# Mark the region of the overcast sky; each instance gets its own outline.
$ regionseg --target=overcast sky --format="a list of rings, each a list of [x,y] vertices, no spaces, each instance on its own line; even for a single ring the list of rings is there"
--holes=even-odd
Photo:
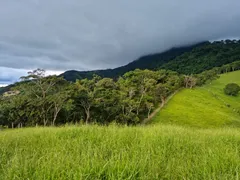
[[[130,0],[0,0],[0,84],[7,84],[17,80],[19,76],[25,75],[26,71],[37,68],[51,69],[50,73],[59,73],[68,69],[85,70],[111,68],[126,64],[145,54],[163,51],[172,47],[198,42],[204,40],[222,39],[236,37],[240,37],[240,0]]]

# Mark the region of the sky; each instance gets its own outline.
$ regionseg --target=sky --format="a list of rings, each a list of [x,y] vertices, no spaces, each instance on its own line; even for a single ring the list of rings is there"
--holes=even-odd
[[[0,85],[8,84],[17,81],[20,76],[26,75],[26,72],[38,68],[43,68],[47,70],[48,74],[59,74],[67,70],[88,70],[112,68],[124,65],[146,54],[164,51],[172,47],[191,44],[201,41],[208,40],[223,39],[236,37],[240,37],[240,0],[129,0],[0,0]]]

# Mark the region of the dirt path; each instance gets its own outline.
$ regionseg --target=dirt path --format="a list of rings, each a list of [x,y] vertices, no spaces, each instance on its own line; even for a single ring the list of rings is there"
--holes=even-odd
[[[178,93],[181,89],[176,91],[168,97],[165,102],[161,103],[159,107],[152,112],[149,117],[143,120],[142,124],[144,125],[148,123],[150,120],[151,122],[151,120],[155,115],[161,111],[161,110],[169,101],[170,100],[174,97],[176,93]]]

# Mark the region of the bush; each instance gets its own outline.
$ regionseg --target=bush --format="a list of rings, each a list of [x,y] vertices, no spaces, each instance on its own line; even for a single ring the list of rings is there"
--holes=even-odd
[[[240,86],[238,84],[234,83],[230,83],[225,86],[224,91],[226,95],[237,96],[240,90]]]
[[[0,131],[1,131],[8,128],[9,127],[0,125]]]

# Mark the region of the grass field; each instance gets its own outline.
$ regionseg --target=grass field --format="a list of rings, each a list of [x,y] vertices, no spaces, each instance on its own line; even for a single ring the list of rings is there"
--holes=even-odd
[[[218,79],[204,86],[193,89],[185,89],[175,95],[161,111],[153,119],[152,123],[163,123],[183,125],[199,127],[216,127],[229,126],[240,127],[240,94],[236,97],[228,96],[224,94],[223,90],[226,84],[234,82],[240,84],[240,71],[224,74]]]
[[[45,180],[94,179],[135,179],[187,179],[198,180],[211,179],[222,180],[220,179],[237,180],[240,176],[240,133],[239,129],[230,128],[220,129],[202,129],[181,127],[170,125],[160,125],[156,126],[136,127],[121,127],[113,126],[107,127],[93,126],[50,128],[34,128],[14,130],[8,130],[0,132],[0,180],[25,180],[29,179],[34,180],[47,179]]]

